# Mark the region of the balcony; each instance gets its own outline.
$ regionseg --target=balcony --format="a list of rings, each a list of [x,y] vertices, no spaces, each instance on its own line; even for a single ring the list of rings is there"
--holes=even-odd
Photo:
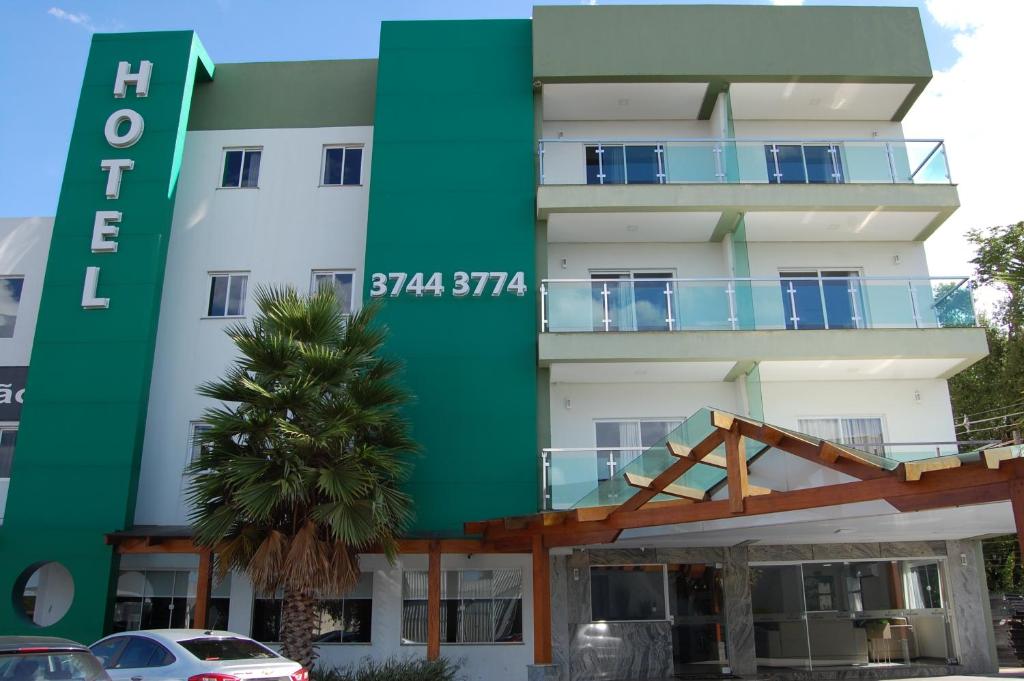
[[[906,278],[819,275],[794,271],[775,278],[676,279],[672,278],[543,280],[541,287],[542,326],[539,341],[539,365],[553,367],[553,375],[569,381],[581,371],[588,374],[623,373],[630,364],[645,363],[661,372],[674,363],[689,363],[704,380],[732,380],[758,363],[764,380],[837,380],[947,378],[988,354],[983,330],[978,328],[971,292],[966,278]]]
[[[538,215],[541,220],[572,213],[673,211],[715,214],[703,240],[718,240],[735,226],[739,213],[746,215],[749,239],[777,241],[774,223],[781,213],[786,222],[802,223],[806,228],[782,239],[858,238],[862,239],[923,240],[959,206],[942,140],[871,139],[816,140],[696,139],[543,139],[539,144],[541,186],[538,190]]]
[[[626,474],[655,479],[674,460],[665,444],[669,442],[689,447],[711,432],[704,422],[709,410],[702,409],[685,421],[676,429],[649,447],[546,448],[541,450],[541,496],[543,510],[557,510],[619,503],[636,491],[625,482]],[[875,463],[883,470],[894,470],[900,463],[919,461],[957,454],[968,460],[976,458],[979,451],[998,444],[995,440],[975,440],[903,443],[862,440],[848,442],[838,441],[838,445],[855,449],[858,455]],[[676,483],[695,501],[705,498],[714,498],[725,485],[724,445],[717,449],[684,474]],[[758,460],[771,451],[771,447],[749,440],[744,449],[751,475],[769,481],[777,488],[786,486],[785,476],[774,470],[768,458],[758,466]],[[805,440],[817,443],[822,439],[802,434]]]

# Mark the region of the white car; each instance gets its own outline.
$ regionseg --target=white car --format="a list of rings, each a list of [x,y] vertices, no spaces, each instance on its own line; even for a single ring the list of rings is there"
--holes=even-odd
[[[285,658],[263,645],[247,637],[224,631],[181,629],[164,629],[123,632],[108,636],[90,646],[90,650],[100,661],[112,681],[309,681],[308,672],[298,663]]]

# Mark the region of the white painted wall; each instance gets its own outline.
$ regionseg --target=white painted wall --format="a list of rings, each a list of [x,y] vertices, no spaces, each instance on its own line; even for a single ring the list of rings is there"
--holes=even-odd
[[[930,276],[922,242],[758,242],[748,242],[748,254],[751,277],[778,277],[780,270],[817,268],[861,270],[865,276],[905,277],[909,278]],[[937,273],[943,275],[958,273]],[[899,264],[894,260],[899,256]]]
[[[736,138],[773,139],[825,139],[830,140],[853,139],[899,139],[904,137],[901,123],[886,121],[855,121],[789,120],[735,120],[733,124]]]
[[[17,317],[13,338],[0,338],[0,367],[28,366],[31,353],[54,220],[50,217],[30,217],[26,218],[0,218],[0,276],[20,276],[24,278],[20,301],[17,307]],[[11,478],[0,478],[0,526],[3,522],[5,506]]]
[[[195,394],[197,384],[220,376],[236,354],[224,332],[233,320],[206,319],[211,271],[249,270],[247,313],[252,313],[252,293],[257,284],[292,284],[305,293],[310,287],[312,269],[345,269],[354,271],[354,300],[360,301],[372,143],[372,127],[188,132],[170,240],[135,517],[136,524],[186,525],[183,471],[188,460],[189,422],[198,418],[211,403]],[[324,144],[364,144],[362,186],[320,187],[321,154]],[[219,189],[225,146],[263,146],[258,189]]]

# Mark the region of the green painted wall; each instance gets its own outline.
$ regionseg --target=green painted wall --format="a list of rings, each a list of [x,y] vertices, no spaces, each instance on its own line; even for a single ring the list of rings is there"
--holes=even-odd
[[[0,531],[0,582],[6,594],[0,606],[0,632],[7,634],[40,632],[14,610],[15,582],[22,571],[40,561],[58,561],[69,569],[75,581],[75,597],[69,614],[44,632],[89,642],[103,634],[116,562],[103,534],[127,527],[132,521],[176,177],[184,144],[184,131],[195,77],[212,78],[213,65],[193,32],[162,32],[94,36],[86,69],[59,201],[40,307],[27,390],[32,397],[23,412],[4,524]],[[144,119],[144,134],[134,146],[123,150],[110,147],[103,134],[107,116],[122,107],[137,111]],[[134,72],[143,58],[154,63],[148,98],[138,98],[132,85],[123,100],[113,98],[118,61],[130,61]],[[89,244],[97,210],[122,210],[117,253],[92,254]],[[124,173],[118,200],[105,198],[106,173],[100,170],[100,159],[135,159],[135,169]],[[101,266],[98,296],[111,298],[109,309],[82,310],[81,303],[86,266]]]
[[[389,351],[406,362],[405,382],[418,399],[407,411],[423,453],[408,486],[417,501],[416,533],[460,534],[463,522],[536,511],[538,494],[535,243],[533,118],[530,21],[473,21],[386,22],[382,25],[364,290],[369,292],[373,272],[443,272],[446,291],[443,297],[388,297],[382,316],[391,331]],[[525,271],[529,292],[524,296],[452,297],[453,271]]]
[[[200,84],[196,87],[188,130],[293,128],[373,125],[377,69],[377,59],[339,60],[218,64],[216,83]]]

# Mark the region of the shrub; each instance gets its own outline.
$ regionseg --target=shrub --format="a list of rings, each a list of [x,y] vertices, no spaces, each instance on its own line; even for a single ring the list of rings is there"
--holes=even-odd
[[[458,681],[459,677],[460,664],[444,658],[430,661],[420,658],[399,658],[393,657],[385,660],[364,659],[358,663],[344,667],[328,667],[314,666],[310,673],[311,681]]]

